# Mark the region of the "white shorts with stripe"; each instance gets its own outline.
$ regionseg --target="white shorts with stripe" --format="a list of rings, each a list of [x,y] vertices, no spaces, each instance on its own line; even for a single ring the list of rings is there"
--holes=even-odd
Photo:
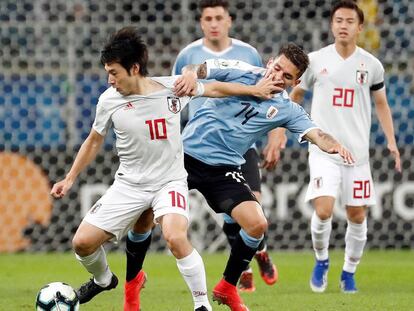
[[[306,202],[321,196],[329,196],[337,198],[340,190],[341,192],[341,200],[344,205],[353,206],[368,206],[376,204],[374,187],[369,163],[356,166],[351,166],[338,164],[326,157],[316,152],[311,152],[309,155],[310,181],[305,198]]]
[[[173,213],[180,214],[189,219],[188,192],[187,180],[173,181],[168,183],[163,187],[154,191],[149,191],[148,188],[142,189],[138,186],[134,186],[128,185],[117,180],[115,180],[105,193],[94,205],[88,212],[84,218],[85,221],[93,225],[114,235],[112,240],[119,241],[132,228],[138,219],[145,210],[152,208],[154,213],[154,220],[162,216]]]

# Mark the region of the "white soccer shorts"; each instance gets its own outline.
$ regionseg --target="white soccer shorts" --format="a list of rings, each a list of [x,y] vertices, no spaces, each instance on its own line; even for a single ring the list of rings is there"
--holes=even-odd
[[[128,185],[117,180],[115,180],[105,193],[93,206],[88,212],[84,218],[85,221],[93,225],[114,235],[113,241],[120,241],[134,225],[143,212],[149,208],[153,209],[155,219],[170,213],[180,214],[189,219],[188,192],[188,188],[186,180],[174,181],[168,183],[163,187],[154,191],[150,191],[146,188],[145,190],[137,186]]]
[[[336,198],[341,190],[341,200],[344,205],[353,206],[370,206],[376,204],[374,187],[369,163],[356,166],[351,166],[338,164],[326,157],[316,152],[311,152],[309,156],[310,180],[305,198],[306,202],[321,196],[330,196]]]

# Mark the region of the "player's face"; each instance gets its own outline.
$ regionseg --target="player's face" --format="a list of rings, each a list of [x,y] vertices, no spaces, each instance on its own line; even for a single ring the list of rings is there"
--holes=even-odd
[[[110,64],[105,64],[105,69],[108,74],[108,83],[116,89],[120,93],[125,96],[131,95],[135,92],[137,85],[137,79],[139,70],[138,69],[138,65],[134,65],[130,70],[130,75],[127,71],[121,64],[117,63],[112,63]]]
[[[356,44],[357,39],[358,35],[362,30],[363,25],[359,21],[358,16],[356,11],[351,9],[345,8],[339,8],[335,13],[332,20],[331,25],[331,29],[336,42],[344,44],[352,43]]]
[[[219,7],[208,7],[203,10],[200,20],[200,24],[203,32],[206,39],[212,42],[215,42],[227,39],[231,25],[231,18],[228,12],[223,7],[217,6]]]
[[[282,54],[282,55],[278,56],[275,60],[271,61],[267,64],[267,69],[270,70],[270,74],[273,76],[273,80],[280,89],[280,91],[284,90],[290,87],[293,87],[298,84],[301,80],[298,80],[299,70],[286,56]]]

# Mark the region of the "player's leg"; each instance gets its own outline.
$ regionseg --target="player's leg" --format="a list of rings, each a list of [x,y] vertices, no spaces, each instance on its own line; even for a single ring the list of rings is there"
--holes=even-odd
[[[77,292],[81,303],[85,303],[104,290],[108,290],[116,287],[118,283],[118,279],[110,270],[108,266],[104,249],[101,244],[109,240],[120,240],[134,224],[146,207],[144,199],[145,192],[140,192],[139,190],[115,181],[102,197],[88,212],[78,229],[73,239],[73,247],[76,253],[77,258],[94,277],[79,288]]]
[[[105,251],[102,245],[113,237],[112,235],[97,227],[84,221],[83,220],[76,232],[72,242],[76,257],[78,260],[94,277],[77,289],[77,294],[81,304],[88,302],[90,300],[96,295],[105,290],[109,290],[117,287],[118,279],[110,270],[107,261]]]
[[[242,301],[237,291],[236,285],[241,274],[246,268],[253,257],[263,237],[263,233],[266,229],[267,223],[260,206],[245,181],[241,172],[237,167],[223,166],[211,166],[195,159],[185,154],[185,167],[188,173],[188,183],[190,189],[196,189],[201,192],[206,199],[209,205],[215,212],[220,213],[224,212],[233,217],[232,210],[239,205],[248,209],[252,209],[253,213],[252,222],[257,221],[251,225],[249,229],[250,235],[243,230],[238,233],[232,247],[230,257],[225,270],[223,279],[217,284],[213,290],[213,300],[216,300],[227,305],[234,311],[239,311],[248,310]],[[249,247],[244,240],[250,245],[254,245]]]
[[[316,153],[311,153],[309,157],[310,177],[310,181],[306,195],[306,201],[311,201],[314,208],[314,212],[311,219],[311,230],[312,242],[316,260],[312,273],[310,281],[310,286],[313,291],[319,293],[324,292],[327,286],[327,275],[329,267],[329,241],[332,228],[332,214],[334,205],[341,179],[341,172],[338,164],[332,162],[328,159]]]
[[[367,225],[365,207],[361,206],[346,206],[348,222],[347,220],[347,227],[345,237],[345,255],[343,269],[341,275],[341,280],[340,284],[341,288],[344,293],[353,293],[357,292],[354,276],[358,265],[360,262],[367,239]]]
[[[151,235],[154,224],[153,219],[153,213],[152,209],[148,209],[143,213],[134,226],[134,228],[128,232],[126,239],[126,255],[127,259],[126,264],[126,281],[124,287],[124,311],[140,311],[140,291],[144,286],[147,277],[145,273],[142,269],[143,263],[151,242]]]
[[[259,203],[262,201],[260,165],[260,158],[255,148],[250,148],[244,155],[246,163],[241,166],[241,170],[246,181],[253,193]],[[256,260],[259,267],[260,275],[267,285],[272,285],[276,283],[278,278],[278,272],[267,250],[267,241],[266,243],[267,236],[265,232],[264,238],[260,244],[258,249],[254,257]],[[253,282],[253,273],[249,266],[248,270],[244,271],[240,277],[239,288],[242,291],[253,292],[255,289]]]
[[[342,190],[344,203],[346,204],[348,222],[345,237],[345,260],[341,277],[341,288],[344,293],[355,293],[357,289],[354,278],[355,272],[363,254],[363,250],[367,240],[367,231],[366,208],[368,206],[375,205],[375,190],[373,184],[369,163],[351,167],[343,166],[343,172],[344,180]]]
[[[158,196],[154,200],[154,217],[161,227],[163,235],[169,249],[176,258],[177,266],[182,276],[191,292],[194,304],[194,310],[200,310],[211,311],[212,308],[208,300],[206,278],[204,264],[201,256],[193,247],[188,239],[189,212],[187,183],[185,181],[179,182],[171,182],[171,183],[160,191]]]
[[[267,228],[267,222],[260,205],[254,200],[242,202],[232,209],[231,214],[232,218],[236,220],[242,228],[238,234],[232,246],[230,255],[223,275],[223,279],[216,285],[213,291],[213,299],[230,306],[231,310],[248,310],[237,293],[236,285],[243,271],[245,271],[256,252]]]

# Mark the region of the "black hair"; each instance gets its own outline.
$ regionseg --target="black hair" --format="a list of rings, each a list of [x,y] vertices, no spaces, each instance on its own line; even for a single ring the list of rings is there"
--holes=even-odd
[[[148,75],[147,67],[148,59],[148,51],[138,32],[137,28],[133,27],[125,27],[112,34],[101,52],[101,63],[104,65],[114,63],[114,62],[119,63],[126,69],[129,75],[130,70],[134,64],[139,64],[139,72],[143,77]]]
[[[293,43],[289,43],[284,45],[280,48],[278,56],[279,55],[283,55],[287,58],[298,68],[299,72],[298,77],[302,76],[302,75],[305,71],[309,65],[309,60],[308,55],[304,52],[302,48]]]
[[[228,1],[224,0],[201,0],[199,4],[200,12],[202,13],[205,8],[214,7],[223,7],[227,12],[229,9],[229,5]]]
[[[359,24],[363,24],[364,22],[364,14],[362,10],[360,9],[355,1],[347,0],[343,0],[334,4],[331,10],[330,17],[330,22],[334,21],[333,20],[333,17],[336,11],[341,8],[345,8],[350,9],[356,11],[359,20]]]

